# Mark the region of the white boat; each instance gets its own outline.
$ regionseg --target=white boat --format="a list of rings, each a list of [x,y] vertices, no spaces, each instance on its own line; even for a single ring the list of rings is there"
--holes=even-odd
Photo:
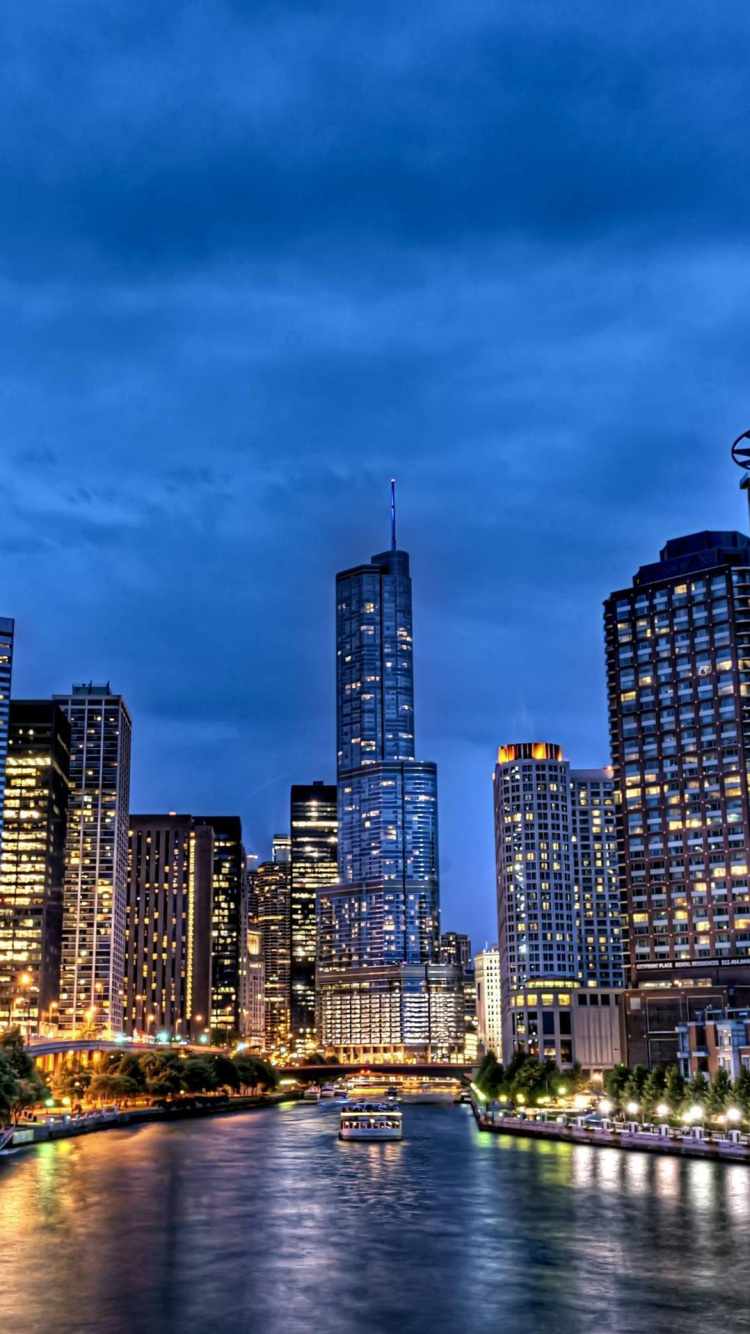
[[[401,1141],[403,1136],[402,1114],[392,1106],[384,1103],[360,1103],[341,1109],[339,1139],[346,1141],[376,1142],[381,1141]]]
[[[334,1085],[328,1084],[322,1086],[320,1090],[320,1100],[330,1100],[336,1097]]]
[[[312,1085],[305,1089],[303,1096],[303,1100],[318,1101],[321,1095],[321,1091],[319,1087],[315,1085]]]

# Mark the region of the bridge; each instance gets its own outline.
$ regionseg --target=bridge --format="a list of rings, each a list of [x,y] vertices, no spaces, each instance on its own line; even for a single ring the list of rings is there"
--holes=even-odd
[[[332,1064],[275,1067],[279,1077],[330,1083],[342,1078],[365,1074],[417,1079],[453,1079],[469,1082],[478,1063],[423,1062],[415,1063],[399,1063],[363,1058],[355,1061]]]
[[[296,1079],[302,1082],[332,1082],[341,1078],[367,1074],[416,1079],[454,1079],[469,1082],[477,1063],[426,1062],[406,1063],[362,1057],[337,1064],[310,1064],[275,1066],[279,1078]],[[125,1038],[115,1039],[56,1036],[52,1037],[31,1037],[28,1043],[28,1051],[46,1072],[50,1072],[68,1056],[82,1056],[92,1061],[105,1054],[128,1052],[139,1054],[147,1052],[173,1050],[202,1055],[224,1052],[225,1048],[190,1042],[171,1044]]]

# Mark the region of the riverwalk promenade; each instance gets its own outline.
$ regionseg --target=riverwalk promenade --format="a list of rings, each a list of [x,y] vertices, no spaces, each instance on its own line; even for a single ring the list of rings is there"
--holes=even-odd
[[[750,1135],[735,1129],[713,1131],[697,1124],[678,1128],[666,1125],[646,1126],[634,1121],[620,1123],[604,1119],[599,1123],[588,1123],[585,1116],[551,1121],[546,1119],[514,1116],[508,1112],[486,1109],[473,1097],[472,1106],[479,1129],[492,1134],[531,1138],[666,1155],[750,1163]]]

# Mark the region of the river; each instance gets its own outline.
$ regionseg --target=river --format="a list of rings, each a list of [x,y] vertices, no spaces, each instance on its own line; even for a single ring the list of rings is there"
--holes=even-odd
[[[9,1334],[342,1334],[537,1334],[668,1334],[700,1329],[728,1334],[750,1329],[750,1168],[481,1135],[467,1107],[407,1106],[402,1145],[339,1144],[335,1109],[290,1105],[223,1118],[118,1130],[43,1146],[0,1162],[0,1330]]]

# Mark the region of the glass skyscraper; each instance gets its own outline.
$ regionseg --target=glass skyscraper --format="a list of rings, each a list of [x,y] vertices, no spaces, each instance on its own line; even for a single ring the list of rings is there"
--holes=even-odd
[[[316,1044],[316,896],[318,891],[336,882],[338,874],[337,861],[337,794],[334,786],[317,781],[310,784],[294,784],[291,789],[290,812],[290,936],[291,946],[290,969],[290,1033],[292,1049],[300,1051],[313,1050]]]
[[[437,766],[415,759],[412,593],[408,554],[396,548],[395,523],[391,550],[374,556],[370,562],[339,573],[336,580],[337,734],[339,881],[318,895],[318,983],[322,1037],[327,1046],[373,1052],[460,1046],[464,1033],[447,1033],[443,1017],[436,1032],[436,1015],[454,1011],[436,998],[460,987],[460,970],[438,963],[439,909],[437,798]]]
[[[0,866],[0,1029],[18,1025],[26,1036],[36,1033],[40,1024],[55,1023],[59,990],[64,864],[70,759],[70,724],[60,707],[49,700],[12,702],[10,711],[4,817]]]

